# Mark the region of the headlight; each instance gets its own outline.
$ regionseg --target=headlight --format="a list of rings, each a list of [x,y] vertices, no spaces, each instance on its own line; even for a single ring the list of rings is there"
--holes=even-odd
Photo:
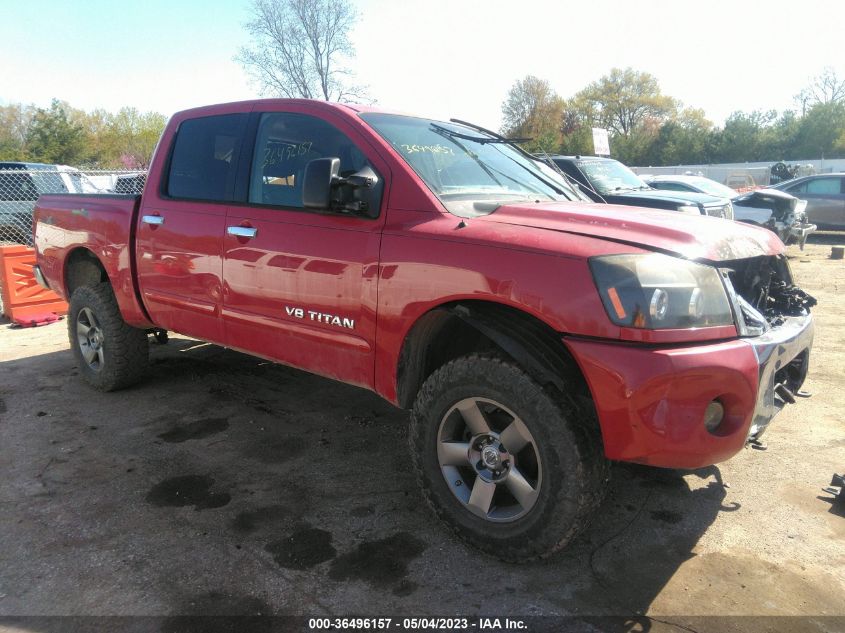
[[[684,213],[688,213],[692,214],[701,215],[701,210],[699,206],[695,205],[685,205],[678,207],[678,211]]]
[[[589,265],[604,306],[612,322],[619,326],[646,329],[672,329],[730,325],[734,323],[731,309],[723,283],[716,268],[661,254],[606,255],[589,259]]]
[[[725,216],[725,218],[730,220],[734,220],[734,210],[732,202],[729,201],[726,207]]]

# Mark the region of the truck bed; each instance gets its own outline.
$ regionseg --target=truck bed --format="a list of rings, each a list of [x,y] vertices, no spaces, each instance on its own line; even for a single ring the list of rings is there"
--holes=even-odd
[[[90,251],[102,262],[113,288],[124,319],[129,323],[138,327],[152,327],[140,302],[136,281],[134,255],[135,218],[140,205],[141,195],[115,195],[49,194],[40,196],[33,214],[34,239],[39,267],[51,289],[68,301],[66,266],[73,257],[84,256],[84,251]]]

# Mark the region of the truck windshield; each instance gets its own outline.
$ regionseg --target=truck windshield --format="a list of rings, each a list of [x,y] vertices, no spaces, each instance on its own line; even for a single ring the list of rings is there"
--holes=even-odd
[[[501,205],[519,202],[541,202],[581,199],[559,175],[541,165],[502,139],[463,125],[398,115],[378,113],[365,113],[360,116],[395,149],[428,186],[450,212],[467,217],[491,213]]]
[[[617,192],[651,188],[625,165],[614,160],[602,159],[604,160],[582,160],[578,162],[578,166],[588,179],[592,187],[602,194],[611,194]]]

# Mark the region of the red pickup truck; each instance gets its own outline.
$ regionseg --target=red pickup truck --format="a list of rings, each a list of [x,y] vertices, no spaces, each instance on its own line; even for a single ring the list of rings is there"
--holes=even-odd
[[[191,109],[174,115],[160,139],[142,196],[45,195],[37,203],[34,232],[40,282],[70,300],[69,337],[84,379],[104,392],[128,386],[143,376],[148,360],[148,335],[173,331],[370,389],[411,414],[410,455],[432,508],[467,541],[508,561],[542,557],[565,545],[582,528],[601,497],[611,459],[674,468],[694,468],[726,460],[759,435],[804,382],[813,335],[812,298],[793,284],[782,243],[770,231],[715,218],[586,202],[561,175],[493,132],[462,122],[442,122],[359,107],[301,100],[262,100]]]

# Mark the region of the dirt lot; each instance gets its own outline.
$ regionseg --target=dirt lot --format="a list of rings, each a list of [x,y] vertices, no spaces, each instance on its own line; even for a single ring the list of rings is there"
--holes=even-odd
[[[666,622],[691,622],[690,615],[845,615],[845,524],[821,490],[845,464],[845,263],[828,259],[831,240],[822,238],[802,252],[790,247],[792,268],[802,286],[818,298],[816,341],[807,389],[815,394],[782,412],[767,434],[768,451],[745,450],[729,462],[690,473],[616,465],[610,493],[593,526],[570,549],[548,561],[521,567],[500,563],[461,545],[427,512],[413,479],[406,450],[406,416],[371,393],[184,338],[153,348],[154,375],[141,386],[115,394],[98,394],[82,385],[67,345],[64,322],[33,330],[0,325],[0,615],[349,614],[647,614],[631,630],[676,630]],[[743,627],[705,620],[695,630]],[[805,620],[807,630],[831,630],[829,624]]]

